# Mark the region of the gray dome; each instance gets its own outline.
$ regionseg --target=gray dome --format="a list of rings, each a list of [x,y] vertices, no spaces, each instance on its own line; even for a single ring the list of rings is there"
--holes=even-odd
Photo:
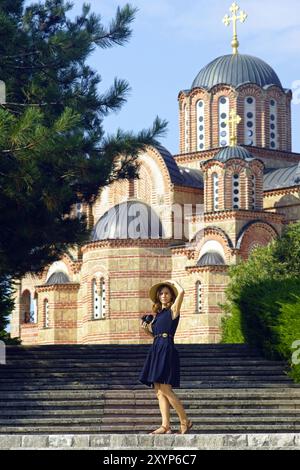
[[[68,277],[64,272],[60,271],[56,271],[49,277],[46,283],[46,285],[61,284],[65,284],[70,282],[69,278]]]
[[[218,265],[225,265],[225,263],[223,257],[217,252],[208,252],[201,256],[197,263],[197,266]]]
[[[225,147],[216,154],[212,159],[217,160],[223,162],[233,158],[239,158],[245,160],[251,160],[254,158],[250,152],[246,149],[244,147],[238,146],[227,146],[229,147]]]
[[[109,239],[136,239],[141,238],[145,239],[152,238],[163,238],[163,228],[160,220],[158,216],[152,208],[143,202],[135,200],[128,200],[111,208],[99,219],[94,228],[92,233],[91,240],[94,241]]]
[[[235,87],[248,82],[253,83],[261,87],[272,85],[276,85],[281,88],[282,88],[281,82],[273,69],[265,62],[257,57],[241,54],[228,54],[217,58],[204,67],[197,75],[192,84],[192,88],[199,87],[210,88],[218,84],[226,84]]]
[[[278,169],[267,169],[264,176],[264,188],[263,186],[264,191],[268,191],[281,188],[285,188],[300,185],[300,162],[299,164],[295,165]]]

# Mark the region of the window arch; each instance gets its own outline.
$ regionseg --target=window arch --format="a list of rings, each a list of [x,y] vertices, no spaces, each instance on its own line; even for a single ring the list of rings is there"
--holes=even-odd
[[[43,304],[44,306],[44,328],[49,328],[50,326],[49,309],[49,303],[48,299],[45,299]]]
[[[197,119],[196,123],[197,129],[197,150],[205,150],[205,104],[203,100],[199,100],[196,104],[196,115]]]
[[[240,175],[236,173],[232,175],[232,205],[233,209],[239,209],[240,207]]]
[[[202,289],[202,285],[201,281],[198,280],[196,283],[196,313],[198,314],[202,313],[203,309],[203,302],[202,293],[203,295]]]
[[[244,101],[244,141],[246,145],[252,146],[256,146],[256,102],[255,98],[251,96],[247,96]]]
[[[213,189],[213,210],[218,210],[219,206],[219,177],[217,173],[213,173],[212,177]]]
[[[229,112],[229,98],[224,96],[223,96],[218,99],[219,118],[219,146],[222,147],[228,146],[230,142],[229,130],[228,126]]]
[[[277,149],[278,147],[278,119],[277,106],[277,102],[273,97],[270,101],[269,106],[269,120],[270,130],[269,128],[270,134],[270,148],[273,149]]]

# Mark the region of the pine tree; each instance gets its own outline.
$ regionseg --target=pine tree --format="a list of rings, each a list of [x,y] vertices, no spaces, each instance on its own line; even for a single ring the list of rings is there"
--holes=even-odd
[[[0,247],[0,278],[5,284],[11,277],[18,278],[29,272],[39,273],[44,266],[59,258],[66,250],[87,240],[89,236],[85,219],[72,217],[72,209],[76,203],[92,203],[99,193],[100,188],[117,179],[130,179],[138,177],[138,153],[148,145],[157,145],[157,140],[165,132],[166,122],[156,118],[151,129],[136,133],[119,130],[114,136],[106,136],[103,129],[103,120],[111,112],[119,110],[126,101],[130,85],[124,80],[116,79],[108,91],[100,93],[101,76],[87,64],[87,59],[96,47],[105,48],[126,44],[132,34],[131,27],[137,10],[129,5],[117,9],[116,15],[108,27],[103,26],[101,17],[91,12],[89,6],[84,4],[81,15],[72,20],[68,15],[73,5],[65,0],[47,0],[24,7],[24,0],[0,0],[0,79],[6,84],[6,102],[0,105],[0,224],[1,228]],[[0,295],[0,311],[8,311],[1,307],[5,302],[5,295]]]

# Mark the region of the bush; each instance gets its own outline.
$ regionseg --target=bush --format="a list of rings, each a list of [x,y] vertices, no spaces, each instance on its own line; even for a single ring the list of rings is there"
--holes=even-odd
[[[300,364],[296,363],[297,352],[293,348],[293,342],[300,340],[300,240],[300,222],[287,227],[282,237],[265,247],[254,250],[248,260],[230,268],[229,273],[231,279],[226,291],[226,303],[221,306],[225,314],[222,323],[222,343],[228,343],[245,342],[259,349],[264,356],[273,359],[283,359],[287,361],[290,367],[289,375],[296,381],[300,383]]]

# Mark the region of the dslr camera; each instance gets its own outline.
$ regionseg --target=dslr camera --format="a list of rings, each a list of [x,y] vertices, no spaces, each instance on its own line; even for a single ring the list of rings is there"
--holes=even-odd
[[[149,314],[147,315],[145,315],[141,317],[142,322],[147,322],[145,323],[150,324],[152,321],[154,317],[153,315]]]

